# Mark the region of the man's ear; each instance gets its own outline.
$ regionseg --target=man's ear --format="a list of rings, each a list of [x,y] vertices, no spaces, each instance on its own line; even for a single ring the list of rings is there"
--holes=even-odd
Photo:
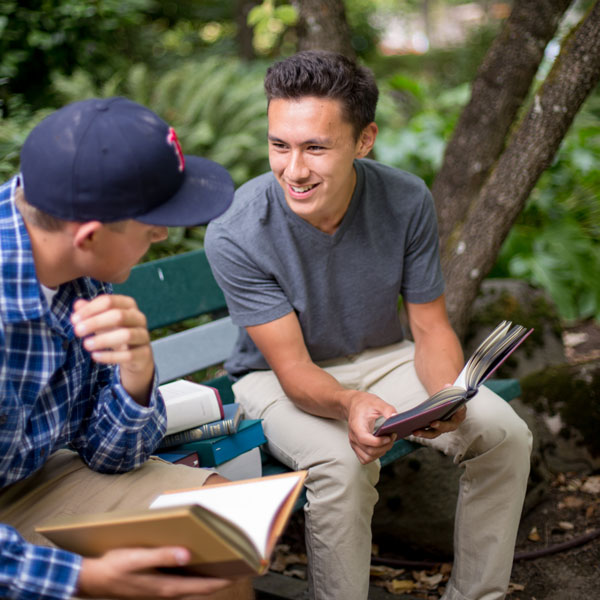
[[[73,223],[74,230],[72,232],[73,244],[77,249],[84,250],[88,249],[94,242],[98,232],[103,226],[101,222],[97,221],[88,221],[90,222],[78,223]]]
[[[356,158],[362,158],[368,155],[374,146],[375,140],[378,133],[378,128],[375,122],[372,122],[364,128],[361,133],[357,145]]]

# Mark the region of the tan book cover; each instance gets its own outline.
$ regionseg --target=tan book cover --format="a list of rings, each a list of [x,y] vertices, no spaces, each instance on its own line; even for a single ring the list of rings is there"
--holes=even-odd
[[[275,544],[287,524],[295,503],[303,487],[307,471],[299,471],[272,476],[202,487],[197,489],[166,492],[158,497],[148,509],[133,511],[114,511],[101,514],[63,516],[40,524],[36,530],[60,547],[84,556],[99,556],[111,549],[133,547],[184,546],[190,550],[193,558],[184,570],[207,576],[230,577],[260,574],[266,570]]]

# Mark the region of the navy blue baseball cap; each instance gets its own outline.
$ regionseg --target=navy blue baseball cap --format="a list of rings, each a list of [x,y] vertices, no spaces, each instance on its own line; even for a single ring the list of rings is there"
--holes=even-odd
[[[208,223],[227,209],[233,198],[234,185],[226,169],[213,161],[195,156],[183,155],[175,130],[148,108],[122,97],[104,99],[90,99],[69,104],[48,116],[31,131],[21,150],[21,176],[27,203],[59,219],[80,222],[94,220],[105,222],[133,219],[147,224],[163,226],[190,226]]]

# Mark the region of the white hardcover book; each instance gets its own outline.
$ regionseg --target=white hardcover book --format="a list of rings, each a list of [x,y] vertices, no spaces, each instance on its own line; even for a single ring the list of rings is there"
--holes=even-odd
[[[176,433],[224,418],[222,403],[218,391],[214,388],[182,379],[158,386],[165,403],[167,415],[167,430],[165,435]]]

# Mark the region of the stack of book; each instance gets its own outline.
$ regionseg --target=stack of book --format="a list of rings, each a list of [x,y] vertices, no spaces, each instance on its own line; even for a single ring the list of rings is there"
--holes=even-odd
[[[213,468],[226,478],[233,480],[261,477],[262,472],[259,446],[266,442],[260,420],[243,419],[243,411],[238,403],[222,404],[218,391],[211,387],[185,380],[178,380],[159,386],[166,407],[168,424],[166,433],[157,452],[158,456],[170,462],[192,466]]]

